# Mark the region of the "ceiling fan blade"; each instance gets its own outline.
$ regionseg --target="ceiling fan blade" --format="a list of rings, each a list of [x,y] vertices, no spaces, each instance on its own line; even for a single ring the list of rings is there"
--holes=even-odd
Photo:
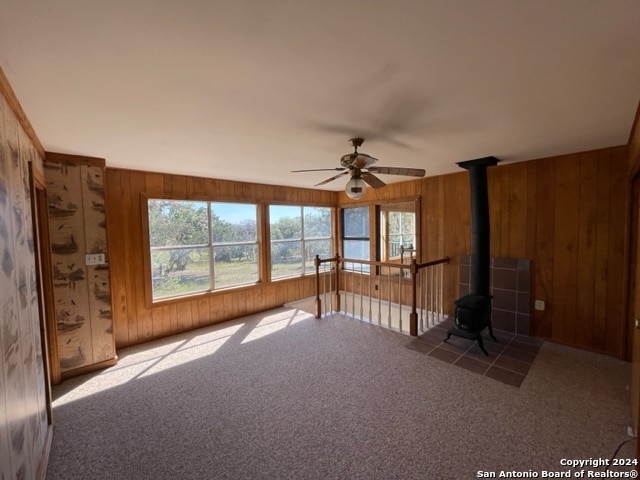
[[[336,167],[334,168],[328,168],[314,169],[310,169],[296,170],[290,172],[292,173],[310,172],[319,171],[342,171],[346,169],[341,167]]]
[[[323,185],[332,181],[340,177],[349,173],[349,171],[348,170],[341,173],[327,179],[321,182],[314,185],[314,186],[318,186]]]
[[[380,174],[399,175],[419,177],[424,177],[426,173],[424,169],[420,169],[400,167],[377,167],[374,166],[366,168],[371,172],[374,172]]]
[[[368,168],[368,166],[373,164],[379,160],[366,154],[358,153],[356,157],[352,161],[351,165],[356,168],[362,169],[364,168]]]
[[[366,168],[376,162],[377,162],[377,159],[366,154],[360,153],[353,153],[349,154],[346,154],[341,157],[340,163],[343,167],[348,168],[356,168],[361,169]]]
[[[371,173],[367,172],[362,172],[361,175],[362,180],[374,188],[380,188],[386,185],[387,184]]]

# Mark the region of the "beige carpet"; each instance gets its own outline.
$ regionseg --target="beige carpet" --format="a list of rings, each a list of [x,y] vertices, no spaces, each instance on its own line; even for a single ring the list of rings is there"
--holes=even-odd
[[[477,471],[566,471],[561,459],[608,458],[626,437],[626,428],[630,421],[628,398],[629,364],[612,358],[544,342],[519,389],[406,348],[410,337],[337,314],[319,321],[299,309],[284,308],[121,351],[119,364],[101,372],[69,380],[54,389],[54,436],[47,479],[466,479],[477,478]],[[634,445],[625,445],[618,456],[631,457]]]

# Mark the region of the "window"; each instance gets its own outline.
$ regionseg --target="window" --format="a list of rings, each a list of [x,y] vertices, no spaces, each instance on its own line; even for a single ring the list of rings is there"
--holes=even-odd
[[[369,207],[358,207],[354,208],[346,208],[342,210],[343,254],[345,258],[368,260],[370,259],[370,238],[369,211]],[[354,267],[352,263],[345,263],[343,268],[353,269]],[[368,264],[364,270],[369,271]]]
[[[214,274],[214,288],[219,288],[254,283],[259,280],[258,256],[257,213],[256,205],[220,203],[211,203],[212,235],[214,258],[213,266]]]
[[[414,257],[419,261],[419,254],[417,249],[419,241],[419,198],[393,203],[382,203],[374,206],[346,207],[342,209],[342,251],[344,257],[361,260],[372,260],[370,252],[375,252],[377,261],[409,264]],[[345,261],[343,268],[360,270],[360,265]],[[369,266],[363,266],[362,271],[370,272]],[[370,217],[375,224],[370,224]],[[375,209],[375,215],[372,214]]]
[[[148,210],[152,295],[154,300],[258,282],[258,269],[257,205],[148,199]]]
[[[331,257],[331,208],[324,207],[279,206],[271,205],[269,209],[271,249],[271,275],[272,279],[315,272],[314,259],[317,254],[323,257]]]
[[[398,261],[408,263],[415,256],[416,238],[416,221],[415,208],[413,203],[381,205],[379,209],[380,235],[380,240],[379,245],[381,261]],[[402,259],[403,253],[404,248],[404,257]]]

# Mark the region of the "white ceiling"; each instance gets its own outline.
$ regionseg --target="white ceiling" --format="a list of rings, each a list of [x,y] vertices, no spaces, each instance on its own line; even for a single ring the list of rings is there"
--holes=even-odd
[[[328,172],[290,174],[293,169],[337,167],[341,155],[352,150],[346,141],[354,135],[368,138],[360,150],[380,159],[378,165],[425,168],[428,176],[460,170],[455,163],[493,154],[506,163],[623,144],[627,143],[640,96],[640,0],[341,0],[109,0],[0,0],[0,64],[46,150],[106,158],[107,166],[306,187],[332,175]],[[341,190],[346,180],[341,179],[320,188]],[[382,175],[387,183],[407,179]]]

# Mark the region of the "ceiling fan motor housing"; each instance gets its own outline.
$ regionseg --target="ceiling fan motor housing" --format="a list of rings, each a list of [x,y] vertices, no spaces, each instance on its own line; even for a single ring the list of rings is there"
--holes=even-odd
[[[351,138],[348,143],[356,149],[362,145],[364,141],[364,138],[356,137],[357,138]]]
[[[352,154],[346,154],[341,157],[341,161],[340,162],[341,166],[345,167],[346,168],[350,168],[352,165],[353,161],[357,158],[359,154],[355,153],[350,153]]]

